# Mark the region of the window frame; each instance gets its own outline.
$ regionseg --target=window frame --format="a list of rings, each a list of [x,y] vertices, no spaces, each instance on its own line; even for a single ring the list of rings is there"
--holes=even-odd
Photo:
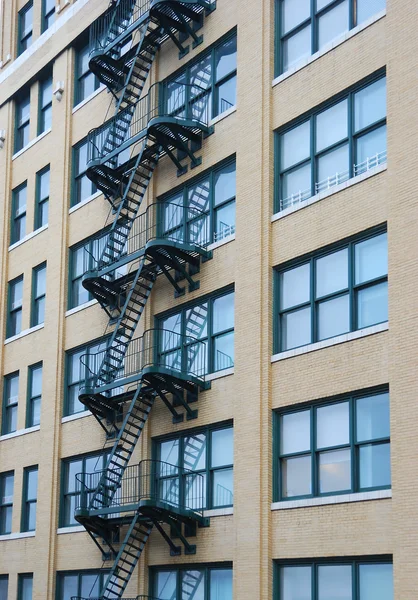
[[[15,102],[15,111],[14,144],[14,153],[20,152],[22,150],[29,144],[30,140],[30,89],[18,97]],[[27,118],[23,121],[19,116],[22,111],[22,105],[26,104],[26,100],[29,105],[29,110]],[[29,127],[28,141],[25,145],[24,140],[24,131],[26,127]]]
[[[24,15],[32,8],[32,12],[33,10],[33,0],[31,0],[23,7],[18,12],[18,33],[17,52],[17,56],[19,56],[29,48],[33,42],[33,12],[32,13],[32,29],[26,33],[22,30],[23,20]],[[23,45],[29,40],[29,44],[23,49]]]
[[[13,470],[9,471],[0,473],[0,535],[8,535],[12,532],[13,526],[10,531],[6,531],[3,527],[3,518],[4,511],[11,507],[12,514],[11,519],[13,519],[13,510],[15,490],[15,473]],[[13,477],[13,485],[12,502],[2,502],[3,492],[5,484],[6,477]]]
[[[356,245],[387,233],[387,224],[385,223],[333,244],[324,247],[310,253],[287,262],[274,268],[274,296],[273,305],[274,309],[273,320],[273,353],[277,354],[295,350],[301,347],[307,346],[353,332],[359,331],[358,322],[358,313],[356,300],[358,292],[364,289],[388,282],[388,275],[379,277],[356,284],[354,278],[355,249]],[[348,249],[348,287],[316,298],[315,290],[316,261],[346,248]],[[349,299],[349,331],[341,334],[320,340],[317,335],[318,331],[318,314],[317,307],[324,302],[347,295]],[[297,267],[310,263],[310,293],[309,300],[303,303],[283,309],[280,308],[280,294],[281,288],[280,275]],[[310,316],[311,341],[306,344],[286,349],[282,349],[282,327],[281,323],[283,315],[295,312],[304,308],[310,308]],[[389,321],[381,321],[366,327],[372,327]]]
[[[341,557],[311,558],[291,559],[292,560],[280,559],[273,559],[273,600],[285,600],[280,593],[280,572],[282,568],[289,567],[311,567],[311,589],[312,591],[311,600],[318,600],[317,587],[317,575],[319,566],[352,566],[352,587],[353,593],[352,600],[361,600],[359,596],[359,568],[363,565],[385,565],[389,564],[393,566],[393,557],[390,555],[374,555],[362,557],[349,557],[345,556]]]
[[[310,0],[310,15],[303,21],[295,26],[284,34],[282,32],[282,5],[285,0],[275,0],[275,44],[274,76],[278,77],[298,67],[303,65],[303,57],[288,69],[284,70],[284,53],[283,49],[285,41],[302,31],[306,27],[310,27],[311,41],[309,58],[329,45],[332,41],[327,43],[320,47],[318,35],[318,24],[320,18],[344,2],[344,0],[329,0],[330,4],[316,11],[316,0]],[[359,0],[348,0],[348,30],[335,38],[339,38],[361,24],[357,22],[356,17],[358,13],[357,5]],[[379,10],[374,14],[379,14]]]
[[[42,401],[43,372],[43,362],[41,361],[28,367],[27,393],[26,412],[26,427],[28,428],[40,425],[40,422],[35,424],[33,417],[33,408],[35,402],[39,401],[41,411]],[[33,373],[37,369],[41,369],[41,393],[38,395],[32,395]]]
[[[35,203],[34,232],[40,228],[48,225],[48,219],[50,192],[50,181],[49,179],[48,194],[42,198],[41,193],[41,180],[43,176],[47,173],[49,173],[49,178],[51,171],[49,164],[36,173],[36,180]],[[45,204],[46,206],[47,217],[46,224],[42,222],[43,211]]]
[[[47,272],[47,262],[45,261],[32,269],[32,283],[31,306],[31,327],[32,327],[44,324],[45,320],[46,310],[46,305],[44,308],[44,321],[36,322],[37,308],[40,302],[45,301],[46,304],[46,294]],[[37,295],[36,292],[39,274],[41,271],[45,271],[45,292]]]
[[[361,446],[391,444],[391,435],[379,438],[372,438],[368,440],[357,441],[356,436],[357,412],[357,401],[362,399],[389,394],[389,412],[390,410],[390,401],[389,386],[384,385],[330,398],[293,405],[273,410],[273,502],[284,502],[349,494],[391,489],[392,485],[374,486],[364,488],[360,487],[360,472],[359,468],[360,462],[359,452]],[[337,446],[317,447],[317,438],[316,427],[317,419],[316,412],[322,408],[349,402],[349,440],[347,444],[342,444]],[[350,454],[351,481],[350,489],[325,492],[319,492],[319,456],[326,451],[349,450]],[[281,420],[283,416],[309,411],[310,415],[310,449],[291,453],[281,453],[280,449],[281,441]],[[282,469],[281,464],[283,459],[295,458],[309,455],[311,462],[311,469],[310,478],[312,493],[294,496],[284,496],[282,492]]]
[[[55,3],[53,4],[53,8],[48,11],[47,12],[46,5],[47,0],[42,0],[42,6],[41,21],[42,25],[41,26],[41,34],[43,33],[52,26],[55,21]],[[52,23],[49,24],[49,20],[52,16],[54,17]]]
[[[207,366],[207,370],[206,375],[217,372],[221,372],[229,368],[234,368],[234,364],[223,369],[214,370],[215,362],[214,350],[215,348],[215,340],[220,337],[231,333],[235,333],[235,322],[234,327],[223,330],[213,334],[213,305],[216,300],[225,296],[236,293],[233,285],[210,293],[160,314],[154,316],[155,330],[160,330],[164,329],[162,325],[163,321],[171,317],[181,314],[181,328],[180,335],[187,336],[186,330],[185,315],[187,311],[206,303],[208,304],[207,317],[207,335],[203,338],[199,338],[199,341],[203,342],[207,340],[206,354]],[[234,298],[234,321],[235,319],[235,296]],[[182,364],[185,358],[182,353]],[[175,348],[166,351],[169,353]],[[161,354],[166,353],[161,350]]]
[[[86,99],[90,97],[91,94],[87,96],[82,96],[81,91],[81,83],[91,75],[94,79],[94,93],[100,88],[100,81],[96,75],[89,69],[82,71],[83,53],[89,54],[90,48],[88,42],[81,47],[75,49],[74,86],[74,99],[73,106],[75,107]]]
[[[29,473],[37,471],[37,490],[38,492],[39,476],[39,465],[34,465],[29,467],[25,467],[23,471],[22,501],[21,514],[21,532],[25,532],[36,531],[36,525],[37,495],[33,498],[28,498],[28,487]],[[35,528],[30,530],[29,526],[29,517],[30,505],[35,504]]]
[[[203,469],[191,470],[191,472],[205,475],[206,480],[205,507],[200,507],[205,510],[218,509],[233,507],[233,503],[213,506],[212,498],[213,496],[213,473],[220,471],[229,470],[234,469],[234,464],[226,464],[221,466],[213,467],[211,465],[212,437],[214,432],[232,429],[232,435],[234,435],[234,429],[232,420],[215,425],[209,425],[194,429],[181,431],[176,434],[169,434],[152,438],[152,456],[154,460],[161,461],[161,444],[165,442],[171,442],[178,441],[179,470],[182,469],[190,470],[184,466],[184,455],[185,439],[188,437],[201,434],[205,434],[205,451],[206,455],[205,466]],[[179,493],[181,498],[185,497],[183,485]],[[170,473],[166,478],[171,479],[176,478]],[[157,479],[164,479],[164,476]],[[180,480],[182,476],[178,476]],[[184,480],[180,483],[184,483]]]
[[[381,69],[373,74],[304,114],[276,130],[274,136],[274,170],[275,174],[274,193],[274,214],[278,214],[289,207],[283,205],[283,201],[287,199],[284,195],[282,181],[284,176],[300,169],[304,166],[310,166],[310,195],[300,200],[306,200],[332,189],[334,185],[322,191],[316,191],[316,185],[322,182],[317,180],[318,163],[319,159],[348,144],[348,174],[346,178],[341,179],[341,183],[348,181],[356,176],[355,166],[358,166],[357,161],[356,142],[360,138],[387,125],[387,112],[385,118],[378,119],[371,124],[355,132],[354,116],[355,112],[355,95],[377,82],[387,78],[385,69]],[[345,100],[347,100],[347,136],[316,152],[316,117]],[[305,123],[310,123],[309,157],[299,161],[286,168],[281,167],[282,158],[281,145],[281,137]]]
[[[53,76],[51,72],[48,76],[39,81],[38,113],[38,119],[37,134],[40,135],[50,130],[52,126],[52,110],[53,88]],[[50,84],[51,90],[51,96],[45,104],[43,104],[43,95],[44,91]],[[45,116],[50,108],[51,110],[51,126],[46,128],[46,118]]]
[[[99,578],[99,589],[102,589],[104,582],[110,571],[106,569],[86,569],[82,570],[74,570],[58,571],[56,579],[56,600],[62,600],[63,596],[63,578],[66,576],[75,576],[78,578],[77,583],[77,596],[81,598],[82,586],[82,582],[81,577],[84,575],[96,575],[97,578]]]
[[[17,385],[19,391],[19,371],[15,371],[4,376],[3,400],[2,419],[1,435],[6,435],[17,431],[18,418],[18,414],[16,414],[16,429],[10,431],[5,427],[8,422],[8,411],[11,409],[16,409],[16,413],[18,411],[19,395],[16,396],[16,401],[11,404],[5,404],[8,397],[8,390],[11,380],[17,378]]]
[[[158,573],[163,572],[176,572],[176,600],[182,600],[181,588],[182,576],[184,572],[196,570],[203,572],[204,582],[204,600],[210,600],[210,575],[212,571],[230,570],[233,577],[233,562],[227,562],[223,563],[219,562],[214,563],[174,564],[167,566],[161,566],[163,567],[153,566],[149,567],[149,594],[150,598],[155,598],[158,591],[157,586],[157,581]]]
[[[105,469],[111,450],[110,448],[73,456],[61,459],[60,493],[59,510],[59,527],[73,527],[75,523],[65,523],[65,517],[66,499],[69,497],[77,497],[81,496],[81,492],[66,492],[66,487],[68,484],[67,478],[68,474],[68,465],[75,462],[82,462],[81,471],[78,472],[81,473],[86,474],[86,460],[95,458],[104,460],[102,469]]]
[[[78,154],[80,150],[84,145],[88,148],[88,142],[87,137],[81,140],[75,144],[72,148],[72,165],[71,169],[72,173],[71,182],[70,208],[78,205],[84,202],[88,198],[95,194],[98,190],[94,183],[89,180],[91,188],[91,193],[87,197],[82,199],[77,197],[79,196],[77,189],[78,187],[78,181],[82,179],[82,177],[87,177],[86,173],[87,169],[87,161],[85,170],[79,173],[76,173],[76,167],[78,160]]]
[[[26,180],[20,184],[12,190],[12,207],[11,222],[10,241],[10,245],[14,245],[22,240],[26,237],[27,213],[27,180]],[[26,190],[26,200],[25,209],[17,214],[17,209],[18,195],[24,190]],[[19,225],[20,230],[20,221],[24,221],[24,236],[17,238],[17,226]]]
[[[7,575],[0,575],[0,584],[2,581],[6,582],[6,599],[8,596],[8,588],[9,576]]]
[[[23,274],[19,276],[8,282],[8,289],[7,312],[6,337],[8,339],[17,335],[21,333],[22,329],[18,332],[11,332],[11,317],[19,312],[22,313],[23,311],[23,288],[24,278]],[[11,300],[12,294],[12,287],[21,282],[22,284],[22,303],[18,306],[13,309]]]

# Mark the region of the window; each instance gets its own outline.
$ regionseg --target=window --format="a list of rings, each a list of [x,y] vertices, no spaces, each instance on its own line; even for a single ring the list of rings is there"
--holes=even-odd
[[[82,281],[83,275],[88,271],[97,268],[99,260],[107,242],[107,237],[103,236],[98,239],[93,237],[83,241],[76,245],[70,248],[69,269],[70,272],[68,308],[72,309],[93,299],[92,294],[82,286]]]
[[[12,212],[11,235],[10,243],[13,244],[24,238],[26,234],[26,219],[27,197],[27,181],[20,185],[12,191]]]
[[[8,600],[8,576],[6,575],[0,575],[0,600]]]
[[[276,61],[276,75],[283,73],[296,66],[313,54],[354,27],[363,23],[386,7],[386,0],[276,0],[278,49],[278,53]]]
[[[38,363],[38,364],[30,366],[28,372],[28,397],[26,421],[26,427],[32,427],[40,424],[41,399],[42,397],[42,381],[43,367],[42,363]]]
[[[275,433],[278,444],[278,454],[276,463],[277,473],[276,500],[281,500],[389,488],[391,484],[389,392],[361,393],[335,401],[288,409],[276,413]]]
[[[23,281],[23,275],[8,283],[8,310],[7,333],[7,338],[17,335],[21,332],[22,316]]]
[[[211,297],[198,304],[185,308],[179,312],[158,319],[158,325],[160,329],[195,338],[204,342],[206,349],[206,372],[214,372],[233,367],[234,363],[234,291],[225,294]],[[200,370],[200,365],[203,360],[201,353],[201,346],[192,345],[185,348],[178,348],[179,336],[163,332],[160,344],[161,354],[169,365],[177,369],[180,364],[187,362],[190,371],[196,366]],[[187,351],[187,360],[185,354]]]
[[[98,89],[100,84],[99,80],[94,73],[89,70],[89,44],[86,44],[85,46],[76,52],[75,73],[75,90],[74,105],[77,105],[91,95],[94,91]]]
[[[32,300],[31,327],[44,323],[45,317],[46,284],[46,273],[47,271],[46,262],[32,269]]]
[[[50,189],[50,167],[49,165],[36,174],[36,196],[34,229],[36,230],[48,224],[49,201]]]
[[[71,598],[76,596],[81,598],[98,597],[109,572],[104,569],[99,570],[92,570],[79,572],[77,571],[73,571],[57,574],[57,600],[71,600]]]
[[[277,210],[283,210],[301,202],[316,194],[323,192],[355,176],[363,174],[372,168],[386,162],[386,78],[384,77],[353,90],[336,101],[332,101],[326,108],[314,112],[301,123],[279,132],[276,139],[276,152],[279,158],[277,169],[279,176],[279,199]]]
[[[12,530],[12,521],[13,499],[14,477],[14,472],[9,472],[0,474],[0,535],[9,534]]]
[[[18,13],[18,56],[24,52],[32,44],[33,30],[33,2],[31,1],[24,6]]]
[[[15,153],[21,150],[29,143],[30,135],[30,94],[29,91],[16,102],[16,119],[15,142],[15,147],[14,149]]]
[[[89,180],[86,174],[87,164],[87,156],[88,142],[85,139],[73,147],[73,175],[72,198],[71,206],[74,206],[85,200],[96,192],[97,190],[96,186]]]
[[[54,23],[55,19],[55,0],[42,0],[42,33],[48,29]]]
[[[86,408],[78,399],[80,383],[86,378],[86,367],[80,360],[82,355],[87,354],[94,354],[104,349],[106,345],[106,340],[99,340],[88,345],[80,347],[74,350],[67,352],[66,359],[66,394],[64,410],[64,416],[78,413],[86,410]]]
[[[4,381],[3,419],[2,426],[2,435],[3,435],[15,432],[17,429],[18,403],[19,377],[19,372],[15,372],[15,373],[5,376]]]
[[[163,465],[159,478],[160,491],[168,501],[178,504],[183,497],[186,505],[195,508],[215,508],[233,505],[233,426],[224,427],[218,428],[211,428],[194,432],[188,432],[174,438],[155,442],[157,459],[170,465],[169,471]],[[187,476],[180,478],[180,474],[176,467],[202,474],[204,483],[203,497],[201,497],[200,490],[196,490],[194,484],[195,479]]]
[[[212,567],[189,568],[185,567],[180,568],[160,569],[157,568],[152,570],[152,579],[153,595],[161,600],[182,600],[186,598],[199,598],[199,600],[232,600],[233,576],[232,567],[228,565]]]
[[[52,74],[48,78],[40,82],[39,99],[38,133],[39,135],[51,128],[52,122],[52,89],[53,85]]]
[[[33,586],[33,574],[18,574],[18,600],[32,600]]]
[[[38,478],[38,466],[24,468],[23,492],[22,507],[22,517],[21,528],[22,532],[33,531],[36,529],[36,516],[37,500]]]
[[[192,181],[176,192],[162,199],[163,205],[163,215],[162,219],[164,234],[180,240],[184,239],[199,243],[219,241],[235,233],[236,164],[234,160],[211,171],[202,177]],[[204,218],[200,218],[200,212],[204,214]]]
[[[306,560],[276,563],[274,576],[277,583],[276,587],[277,591],[276,600],[333,600],[337,598],[341,600],[393,600],[393,580],[392,563],[385,559],[348,560],[343,558],[328,562],[324,560]]]
[[[170,79],[165,82],[166,103],[168,112],[181,116],[190,116],[196,119],[210,119],[228,110],[236,105],[237,38],[235,34],[214,47],[210,51],[200,54],[198,60],[193,62]]]
[[[77,525],[74,514],[81,492],[76,479],[76,475],[81,474],[98,472],[103,470],[106,465],[109,452],[102,452],[83,456],[79,456],[63,460],[62,465],[61,508],[61,512],[60,516],[61,526],[66,526]]]
[[[302,259],[290,267],[282,268],[277,272],[278,302],[279,306],[278,333],[276,340],[277,351],[284,351],[388,321],[388,278],[387,233],[381,232],[364,234],[330,249],[324,249],[313,254],[310,258]]]

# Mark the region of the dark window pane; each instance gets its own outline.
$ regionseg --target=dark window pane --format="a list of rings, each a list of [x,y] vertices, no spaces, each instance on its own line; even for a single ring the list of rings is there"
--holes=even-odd
[[[235,35],[234,37],[221,45],[215,52],[216,74],[216,81],[218,81],[233,71],[237,69],[237,38]]]

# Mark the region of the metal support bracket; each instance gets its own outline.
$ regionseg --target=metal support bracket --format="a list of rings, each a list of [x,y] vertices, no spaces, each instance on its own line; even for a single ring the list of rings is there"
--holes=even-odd
[[[167,534],[164,530],[163,528],[158,521],[153,521],[153,522],[155,526],[169,546],[170,548],[170,555],[173,556],[180,556],[181,554],[181,547],[174,544],[172,540]]]

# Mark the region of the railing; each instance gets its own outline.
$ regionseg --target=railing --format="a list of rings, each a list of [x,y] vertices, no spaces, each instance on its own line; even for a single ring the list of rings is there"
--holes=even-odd
[[[386,163],[387,159],[387,151],[383,151],[369,158],[369,157],[364,161],[354,166],[354,175],[356,176],[364,173],[382,164]]]
[[[159,600],[161,599],[145,595],[141,595],[131,598],[122,598],[122,600]],[[71,600],[103,600],[103,598],[101,597],[91,597],[87,598],[83,597],[73,596],[72,595]]]
[[[219,231],[214,233],[214,242],[217,242],[235,234],[235,225],[231,224],[221,223],[221,226]]]
[[[88,164],[94,161],[103,159],[112,152],[109,148],[110,145],[116,149],[130,141],[138,141],[145,136],[147,127],[152,118],[163,117],[174,117],[179,120],[192,120],[206,127],[208,126],[210,118],[210,101],[209,90],[195,84],[180,83],[177,87],[171,89],[169,98],[167,85],[158,82],[150,87],[148,94],[139,100],[133,110],[130,105],[120,111],[101,126],[90,131],[88,135]],[[123,140],[119,139],[122,134]]]
[[[146,16],[150,7],[150,0],[120,0],[119,4],[115,7],[110,8],[100,17],[93,23],[90,29],[90,55],[100,49],[104,49],[132,25]],[[110,38],[113,34],[113,39]]]
[[[86,379],[81,381],[81,387],[94,387],[103,386],[111,382],[116,385],[122,380],[127,379],[141,373],[147,367],[166,369],[176,372],[184,378],[185,374],[204,381],[205,374],[207,370],[206,343],[193,337],[162,329],[149,329],[141,337],[131,340],[127,348],[122,344],[94,353],[81,355],[80,361],[86,368]],[[120,357],[124,355],[122,367]]]
[[[76,475],[76,509],[88,509],[93,510],[105,507],[115,509],[134,506],[143,501],[149,501],[153,503],[165,503],[176,509],[193,511],[203,516],[203,509],[206,499],[206,491],[205,480],[203,475],[181,467],[160,461],[152,460],[143,460],[139,464],[127,467],[121,476],[121,470],[103,470],[91,473],[81,473]],[[104,479],[109,490],[109,497],[105,499],[106,489],[100,490],[100,498],[94,495],[95,491]]]
[[[233,358],[229,355],[219,350],[216,350],[215,355],[215,365],[216,371],[219,371],[234,367],[234,362]]]
[[[210,221],[208,213],[181,203],[168,203],[158,202],[150,205],[145,212],[137,216],[134,221],[123,251],[115,254],[115,261],[120,259],[121,254],[129,256],[145,248],[148,243],[156,239],[172,241],[180,243],[193,245],[204,249],[210,244]],[[109,261],[101,258],[109,238],[109,231],[101,233],[91,241],[93,245],[89,249],[85,248],[83,259],[84,273],[104,266],[109,267]],[[120,236],[123,240],[125,225],[122,223]],[[111,233],[117,241],[118,233],[117,228]]]
[[[334,174],[336,175],[330,176],[319,182],[315,183],[315,192],[320,193],[338,185],[348,180],[350,176],[349,170],[340,173],[338,172]]]

